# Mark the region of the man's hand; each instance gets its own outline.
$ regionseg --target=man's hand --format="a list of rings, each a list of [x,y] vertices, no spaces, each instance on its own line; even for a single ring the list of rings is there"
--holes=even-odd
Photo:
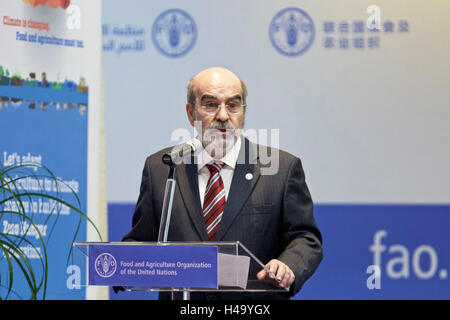
[[[267,263],[266,266],[276,277],[274,280],[271,275],[264,269],[260,271],[257,275],[258,280],[268,282],[273,284],[282,288],[287,288],[294,282],[295,276],[291,269],[287,265],[277,259],[273,259]]]

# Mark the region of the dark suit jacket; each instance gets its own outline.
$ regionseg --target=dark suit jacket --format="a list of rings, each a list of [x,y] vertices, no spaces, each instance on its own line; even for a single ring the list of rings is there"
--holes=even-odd
[[[283,295],[239,294],[191,295],[191,299],[199,298],[228,299],[271,299],[286,298],[297,293],[305,282],[314,272],[322,259],[321,236],[313,216],[313,203],[307,187],[300,159],[286,152],[254,144],[243,138],[239,155],[223,215],[214,241],[240,241],[264,263],[276,258],[287,264],[295,273],[295,280],[289,293]],[[140,193],[132,221],[132,229],[122,240],[149,241],[157,241],[165,184],[169,168],[161,161],[162,155],[171,149],[167,148],[147,158],[143,172]],[[177,184],[174,196],[172,213],[168,237],[168,241],[208,241],[199,194],[197,168],[197,164],[179,164],[176,169],[176,178]],[[279,152],[279,168],[276,174],[270,175],[261,174],[261,170],[270,165],[263,165],[260,155]],[[250,266],[250,277],[254,278],[261,268],[255,264]],[[254,177],[249,181],[245,177],[248,172]]]

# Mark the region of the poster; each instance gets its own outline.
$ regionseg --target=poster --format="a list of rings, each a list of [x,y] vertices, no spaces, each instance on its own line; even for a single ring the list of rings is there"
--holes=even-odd
[[[101,7],[100,2],[78,0],[62,1],[7,0],[0,3],[0,35],[2,46],[0,58],[0,161],[3,168],[27,165],[11,171],[6,184],[16,182],[16,192],[46,193],[46,197],[31,196],[23,197],[21,202],[9,198],[7,193],[2,195],[2,210],[6,212],[0,220],[3,236],[16,241],[28,259],[37,285],[41,287],[36,296],[31,295],[29,280],[21,274],[19,267],[15,264],[13,290],[8,291],[8,260],[3,251],[0,260],[1,284],[0,297],[11,299],[86,299],[86,287],[80,287],[79,270],[71,266],[70,253],[73,241],[87,241],[91,229],[87,217],[94,222],[99,219],[91,209],[98,207],[98,151],[94,149],[99,140],[98,127],[101,122],[100,105],[100,13]],[[28,219],[9,212],[22,211]],[[61,199],[66,202],[62,205],[57,199]]]

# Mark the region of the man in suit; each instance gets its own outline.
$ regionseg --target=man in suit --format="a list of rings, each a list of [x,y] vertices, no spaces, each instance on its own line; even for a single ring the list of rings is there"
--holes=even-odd
[[[250,277],[271,283],[282,288],[291,288],[286,293],[256,294],[231,293],[225,294],[191,294],[191,299],[253,299],[285,299],[297,293],[305,282],[314,272],[322,259],[321,236],[313,216],[313,203],[307,187],[300,159],[284,151],[254,144],[240,134],[245,118],[247,89],[243,81],[230,71],[223,68],[210,68],[201,72],[189,81],[186,108],[189,123],[197,128],[203,146],[195,154],[193,163],[183,163],[177,166],[176,174],[177,186],[174,196],[172,214],[168,237],[168,241],[240,241],[263,262],[276,277],[276,280],[265,270],[256,265],[250,266]],[[147,158],[143,172],[140,193],[133,218],[131,230],[123,240],[157,241],[168,167],[161,161],[163,155],[171,150],[167,148]],[[276,157],[274,163],[261,162],[261,155]],[[266,170],[276,162],[276,170]]]

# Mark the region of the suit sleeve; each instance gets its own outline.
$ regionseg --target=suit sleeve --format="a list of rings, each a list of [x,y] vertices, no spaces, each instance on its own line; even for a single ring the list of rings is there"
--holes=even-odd
[[[150,158],[147,159],[143,170],[139,196],[133,216],[132,221],[132,229],[121,241],[156,241],[158,235],[159,225],[156,220],[152,198],[152,183],[150,165]]]
[[[295,274],[295,280],[290,289],[290,295],[295,295],[301,288],[304,283],[314,272],[320,263],[323,257],[322,248],[322,237],[313,216],[313,204],[311,196],[305,181],[305,177],[300,159],[296,158],[290,166],[287,178],[283,198],[282,238],[286,247],[278,259],[288,265]]]

